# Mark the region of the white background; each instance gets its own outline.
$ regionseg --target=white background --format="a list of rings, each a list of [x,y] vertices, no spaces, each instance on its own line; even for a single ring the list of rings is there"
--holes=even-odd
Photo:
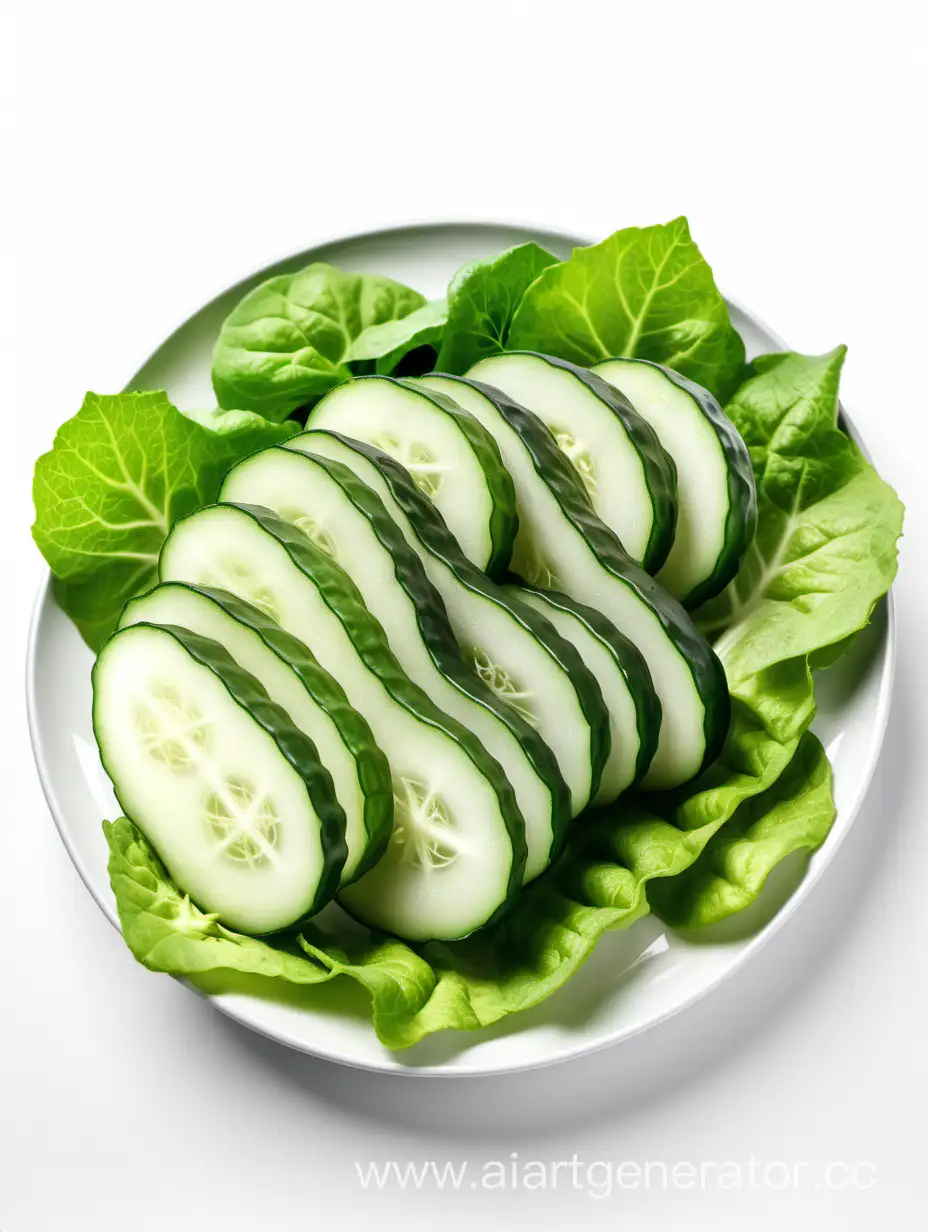
[[[0,1231],[295,1232],[323,1226],[549,1228],[608,1222],[632,1229],[868,1229],[876,1222],[915,1228],[924,1212],[926,935],[925,582],[925,217],[926,31],[916,3],[691,4],[495,3],[101,3],[77,4],[35,4],[4,32],[3,174],[0,178],[3,565],[3,782],[8,785],[0,823]],[[174,325],[233,279],[322,237],[395,222],[453,217],[539,222],[592,236],[685,213],[721,284],[804,351],[850,345],[843,396],[879,467],[909,506],[898,598],[901,656],[888,739],[867,804],[816,893],[751,966],[705,1002],[646,1037],[557,1069],[503,1079],[446,1081],[365,1075],[299,1057],[235,1027],[177,984],[139,969],[83,888],[56,836],[31,765],[21,688],[28,612],[43,566],[29,540],[31,464],[89,388],[114,392]],[[811,1183],[782,1191],[622,1191],[600,1202],[561,1180],[556,1192],[363,1193],[352,1160],[509,1159],[746,1161],[872,1163],[877,1183],[865,1192],[830,1192]]]

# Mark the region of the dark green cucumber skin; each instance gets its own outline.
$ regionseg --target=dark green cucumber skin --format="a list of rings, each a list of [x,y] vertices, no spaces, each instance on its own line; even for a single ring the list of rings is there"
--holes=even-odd
[[[521,589],[537,595],[552,606],[578,618],[593,636],[607,647],[627,683],[635,708],[639,746],[635,777],[629,789],[641,781],[649,768],[657,749],[661,722],[662,706],[654,688],[646,660],[631,641],[601,612],[556,590],[547,590],[527,583],[513,575],[512,581]]]
[[[433,373],[444,379],[469,384],[492,403],[506,423],[519,435],[531,458],[535,470],[553,493],[565,518],[586,541],[601,567],[625,585],[656,614],[668,636],[688,665],[704,707],[704,730],[705,751],[699,772],[718,758],[730,724],[731,704],[724,670],[716,654],[698,631],[686,611],[642,569],[628,559],[616,535],[593,513],[580,479],[569,460],[558,447],[547,427],[532,413],[493,387],[472,379]]]
[[[513,852],[506,900],[480,928],[494,921],[503,914],[521,886],[527,851],[524,822],[512,788],[501,766],[467,728],[440,710],[423,691],[407,676],[394,656],[382,626],[366,607],[357,588],[345,571],[327,554],[310,541],[307,536],[266,508],[252,505],[226,503],[205,508],[234,509],[249,518],[286,550],[290,558],[316,589],[325,603],[344,627],[364,664],[378,679],[396,703],[418,720],[442,732],[459,746],[478,771],[490,782],[500,803],[500,812]]]
[[[438,509],[420,490],[404,467],[390,455],[376,447],[327,430],[312,430],[301,435],[307,438],[324,433],[363,456],[379,469],[392,495],[405,514],[426,550],[446,565],[462,586],[509,613],[542,647],[572,681],[584,716],[591,729],[591,799],[595,796],[609,752],[609,719],[599,684],[574,647],[560,635],[552,624],[528,605],[514,602],[464,555]],[[568,825],[559,812],[555,820],[551,859],[559,852]]]
[[[350,880],[357,880],[377,862],[385,851],[393,827],[393,796],[390,769],[386,758],[377,745],[366,721],[350,704],[340,684],[324,669],[301,641],[283,629],[259,609],[227,591],[180,582],[168,582],[160,585],[181,588],[204,596],[236,621],[256,633],[271,650],[294,671],[315,703],[332,721],[342,741],[354,760],[364,800],[363,821],[368,840],[365,852]],[[130,601],[126,606],[125,613],[146,601],[144,595]]]
[[[709,391],[673,370],[647,360],[634,360],[658,369],[671,382],[693,399],[717,436],[726,462],[729,504],[724,531],[723,550],[712,573],[679,601],[687,609],[692,611],[722,591],[738,572],[744,556],[754,539],[758,516],[756,486],[750,458],[746,445],[732,422]]]
[[[386,376],[357,377],[356,380],[387,382],[436,405],[453,420],[468,444],[486,478],[487,487],[491,500],[491,518],[490,522],[491,552],[485,571],[492,576],[505,572],[510,562],[518,527],[515,493],[512,479],[503,463],[497,443],[481,424],[455,404],[450,398],[422,387],[410,380]],[[306,421],[307,430],[312,428],[313,412]]]
[[[677,484],[675,463],[663,447],[654,429],[635,409],[631,403],[621,392],[594,373],[563,359],[532,351],[512,351],[505,354],[530,356],[569,373],[583,383],[619,420],[641,461],[642,470],[654,513],[651,531],[640,567],[649,573],[656,573],[665,561],[673,544],[677,518]]]
[[[364,515],[376,537],[393,559],[395,578],[412,603],[421,637],[436,668],[463,694],[492,712],[516,737],[535,771],[548,787],[552,800],[552,831],[560,835],[570,821],[570,793],[553,753],[535,729],[519,714],[500,700],[490,687],[484,684],[463,657],[453,632],[441,597],[428,578],[421,561],[387,511],[379,496],[342,463],[302,452],[271,446],[276,451],[321,469],[339,486],[357,510]]]
[[[282,754],[304,783],[313,809],[319,819],[323,869],[312,902],[300,919],[274,932],[288,932],[318,913],[334,896],[339,887],[340,873],[347,857],[345,814],[337,800],[331,776],[320,760],[314,742],[294,725],[284,710],[271,700],[261,684],[235,662],[224,648],[216,642],[178,626],[141,623],[114,632],[101,650],[92,670],[94,689],[94,730],[96,736],[96,678],[98,665],[110,641],[130,633],[132,629],[153,629],[171,636],[193,660],[213,673],[236,703],[272,738]],[[115,793],[126,816],[133,820],[123,804],[118,784],[111,776]],[[109,775],[109,770],[100,747],[101,760]]]

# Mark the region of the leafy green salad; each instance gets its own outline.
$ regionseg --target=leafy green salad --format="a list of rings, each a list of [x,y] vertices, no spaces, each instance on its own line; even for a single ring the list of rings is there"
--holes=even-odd
[[[181,411],[157,390],[88,396],[35,466],[35,540],[52,571],[55,596],[94,653],[92,725],[123,816],[105,823],[110,877],[125,941],[139,963],[216,989],[245,974],[266,990],[349,978],[368,991],[375,1032],[388,1048],[406,1048],[436,1030],[484,1028],[557,992],[591,953],[601,934],[652,913],[679,930],[711,926],[752,904],[780,860],[821,845],[835,817],[830,764],[814,733],[814,673],[832,666],[867,622],[895,574],[903,506],[837,422],[843,346],[821,357],[782,352],[745,361],[745,347],[684,220],[624,230],[561,261],[532,242],[463,267],[438,301],[389,279],[316,264],[271,278],[247,293],[221,327],[212,358],[217,408]]]

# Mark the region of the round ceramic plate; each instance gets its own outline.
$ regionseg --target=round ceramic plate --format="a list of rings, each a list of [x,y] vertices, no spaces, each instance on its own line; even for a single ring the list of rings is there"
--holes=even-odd
[[[818,680],[816,730],[834,767],[837,819],[826,842],[810,860],[787,860],[774,872],[755,907],[700,935],[682,938],[649,917],[625,931],[604,936],[592,957],[562,991],[534,1009],[479,1033],[443,1032],[400,1054],[381,1047],[357,999],[332,993],[335,986],[300,991],[284,1002],[261,999],[242,991],[213,996],[215,1007],[251,1028],[295,1048],[349,1065],[410,1074],[481,1074],[514,1071],[570,1058],[629,1038],[695,1002],[743,965],[786,920],[810,891],[850,827],[872,775],[884,733],[892,684],[894,631],[891,605],[887,602],[844,660]],[[106,873],[107,853],[100,822],[119,813],[97,753],[91,727],[90,653],[45,586],[38,598],[29,646],[28,685],[31,734],[43,787],[63,841],[89,890],[114,925],[115,909]],[[452,273],[466,262],[530,239],[564,257],[580,239],[563,234],[503,225],[441,224],[394,229],[336,240],[298,254],[223,292],[169,337],[130,380],[129,388],[164,389],[181,408],[215,405],[210,382],[210,355],[221,322],[246,290],[268,276],[320,260],[399,279],[431,297],[443,294]],[[784,348],[783,342],[744,309],[732,303],[732,317],[751,355]]]

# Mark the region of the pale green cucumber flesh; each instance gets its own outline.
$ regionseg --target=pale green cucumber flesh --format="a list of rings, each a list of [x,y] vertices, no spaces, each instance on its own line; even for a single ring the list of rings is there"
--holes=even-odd
[[[342,887],[368,869],[383,853],[392,828],[393,799],[389,767],[364,718],[351,708],[340,685],[317,662],[306,647],[253,606],[225,591],[192,586],[182,583],[166,583],[127,604],[120,621],[120,627],[143,623],[181,626],[224,647],[241,668],[253,675],[270,697],[313,742],[323,765],[331,774],[336,796],[346,815],[347,858],[340,877]]]
[[[363,377],[340,385],[317,404],[307,420],[307,428],[324,428],[375,445],[400,461],[423,492],[435,503],[468,559],[490,574],[504,571],[509,561],[516,530],[514,491],[493,437],[448,399],[438,399],[443,415],[435,416],[435,396],[407,381],[386,377]]]
[[[630,558],[652,574],[663,564],[672,545],[677,511],[675,468],[654,431],[621,393],[587,370],[563,360],[531,352],[512,352],[481,360],[467,375],[499,389],[543,421],[578,473],[593,507],[603,522],[615,532]]]
[[[508,588],[525,603],[544,613],[565,639],[572,643],[600,684],[610,718],[610,750],[598,790],[591,802],[595,808],[614,802],[620,795],[643,779],[656,752],[661,722],[661,709],[645,660],[628,639],[600,612],[561,593],[522,585]]]
[[[756,490],[748,451],[736,429],[709,392],[669,369],[645,360],[617,359],[598,364],[591,370],[622,392],[652,426],[677,467],[678,517],[673,546],[657,577],[658,582],[688,608],[695,608],[722,590],[738,570],[755,532],[757,512]]]
[[[125,813],[151,840],[179,888],[230,928],[256,935],[292,927],[319,910],[335,893],[346,854],[344,814],[336,799],[331,779],[312,743],[266,695],[258,681],[238,666],[218,643],[179,627],[139,624],[117,631],[102,648],[93,670],[93,723],[101,757]]]

